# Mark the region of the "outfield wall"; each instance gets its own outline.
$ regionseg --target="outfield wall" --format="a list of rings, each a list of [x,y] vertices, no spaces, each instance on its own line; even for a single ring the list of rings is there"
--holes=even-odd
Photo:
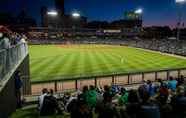
[[[171,76],[175,78],[177,78],[181,76],[182,75],[186,77],[186,68],[181,68],[183,69],[173,69],[156,71],[146,72],[131,73],[125,74],[116,74],[104,76],[99,76],[85,77],[68,79],[64,80],[65,79],[59,80],[55,80],[40,82],[32,82],[31,86],[32,88],[32,95],[36,95],[40,94],[43,88],[52,89],[56,92],[72,91],[81,89],[86,85],[88,86],[93,85],[97,87],[102,87],[105,85],[120,85],[122,86],[134,84],[138,84],[142,83],[147,80],[155,81],[160,78],[163,80],[169,80],[167,79]]]

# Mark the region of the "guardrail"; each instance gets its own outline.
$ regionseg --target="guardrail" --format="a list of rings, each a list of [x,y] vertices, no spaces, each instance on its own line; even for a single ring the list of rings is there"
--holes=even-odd
[[[139,84],[143,82],[145,80],[149,80],[154,81],[159,78],[166,80],[171,76],[176,78],[181,76],[182,75],[186,76],[186,68],[178,68],[176,69],[169,69],[154,71],[139,72],[127,73],[117,73],[108,75],[104,75],[104,73],[101,77],[100,73],[98,76],[84,76],[65,79],[61,77],[61,79],[59,78],[55,80],[43,81],[38,81],[32,82],[31,87],[32,85],[32,93],[33,95],[40,94],[43,88],[53,89],[56,92],[61,92],[71,90],[75,90],[82,89],[83,86],[88,85],[88,86],[91,85],[103,87],[105,85],[110,85],[115,84],[124,85]]]
[[[24,59],[24,58],[28,53],[28,47],[26,43],[22,43],[18,44],[14,46],[10,47],[12,48],[0,50],[0,81],[2,81],[9,72],[23,59]]]

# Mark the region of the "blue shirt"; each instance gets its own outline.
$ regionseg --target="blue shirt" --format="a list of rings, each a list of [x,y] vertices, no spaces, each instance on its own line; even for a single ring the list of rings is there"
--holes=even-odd
[[[176,89],[177,81],[176,80],[172,80],[168,82],[168,88],[175,91]]]

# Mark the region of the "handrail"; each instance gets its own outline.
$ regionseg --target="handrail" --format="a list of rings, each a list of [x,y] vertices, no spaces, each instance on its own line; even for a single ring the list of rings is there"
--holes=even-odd
[[[28,48],[26,43],[20,43],[18,44],[13,46],[7,49],[4,49],[0,50],[0,81],[4,79],[5,76],[16,66],[19,62],[20,61],[28,54]]]

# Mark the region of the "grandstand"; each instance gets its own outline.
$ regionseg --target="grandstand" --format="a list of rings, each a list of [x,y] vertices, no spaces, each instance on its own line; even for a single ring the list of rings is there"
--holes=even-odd
[[[150,39],[138,38],[134,35],[133,37],[120,38],[116,37],[111,34],[104,34],[97,36],[92,35],[83,37],[82,38],[83,32],[79,33],[79,38],[73,39],[64,36],[62,37],[57,37],[61,33],[51,33],[52,36],[42,38],[40,35],[28,36],[28,44],[20,41],[20,43],[14,44],[8,49],[2,49],[0,53],[1,61],[1,91],[0,104],[6,107],[0,107],[0,111],[4,111],[0,115],[2,117],[6,117],[12,113],[18,105],[17,97],[13,95],[14,93],[14,82],[17,72],[21,71],[21,80],[23,85],[20,90],[22,95],[21,100],[24,104],[23,108],[18,110],[10,116],[13,118],[24,117],[24,115],[30,115],[34,117],[39,117],[40,113],[36,110],[38,97],[42,90],[46,88],[54,91],[54,95],[58,101],[61,101],[63,105],[67,105],[63,100],[66,94],[69,93],[74,97],[78,98],[84,87],[89,86],[90,88],[86,91],[95,93],[104,99],[106,91],[114,92],[110,102],[106,101],[106,102],[115,104],[117,111],[125,111],[116,113],[121,117],[125,117],[122,115],[131,115],[129,102],[123,103],[121,104],[120,98],[124,97],[122,92],[125,87],[127,94],[134,96],[141,93],[141,87],[147,90],[142,92],[147,92],[148,96],[139,96],[139,102],[136,97],[137,104],[142,104],[138,110],[145,112],[147,116],[143,117],[153,117],[145,110],[149,110],[157,115],[155,118],[163,117],[170,114],[174,117],[178,116],[177,110],[172,108],[185,107],[184,104],[180,104],[174,97],[177,97],[184,101],[183,90],[185,86],[186,66],[186,62],[185,58],[186,52],[184,40],[154,39]],[[60,115],[54,113],[51,117],[72,117],[72,112],[62,107],[64,114]],[[169,104],[170,111],[166,114],[163,108]],[[167,101],[166,103],[161,101],[160,94],[163,94]],[[101,114],[98,112],[92,111],[94,118]],[[180,112],[180,117],[185,116],[184,108]],[[177,82],[177,88],[172,88],[173,82]],[[149,85],[153,89],[153,93],[148,89]],[[110,89],[104,90],[105,86],[110,86]],[[146,101],[144,97],[148,97],[150,101]],[[121,109],[123,104],[127,109]],[[9,109],[9,104],[11,104],[13,108]],[[168,90],[169,90],[169,93],[162,93]],[[87,110],[90,107],[88,102]],[[145,114],[141,113],[140,117]],[[7,95],[7,90],[10,93]],[[98,107],[94,106],[95,110]],[[13,102],[6,102],[11,100]]]

